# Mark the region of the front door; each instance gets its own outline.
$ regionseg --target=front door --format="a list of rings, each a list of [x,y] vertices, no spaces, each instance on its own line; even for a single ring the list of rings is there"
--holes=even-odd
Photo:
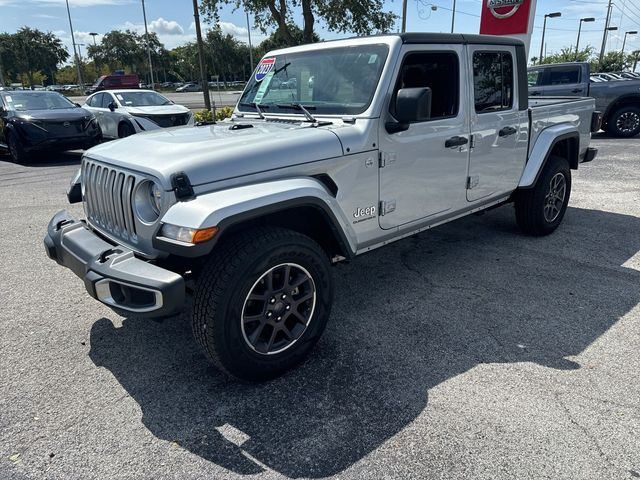
[[[402,55],[402,61],[396,68],[396,83],[391,87],[389,109],[381,115],[384,120],[393,122],[396,96],[400,88],[429,87],[432,92],[431,112],[428,120],[411,123],[408,130],[390,134],[385,126],[385,121],[381,122],[380,139],[381,168],[379,177],[380,207],[379,223],[382,229],[390,229],[427,218],[444,215],[466,204],[464,196],[469,147],[468,103],[462,100],[468,98],[468,87],[464,74],[464,49],[463,45],[439,46],[404,45]]]
[[[467,201],[472,202],[502,195],[515,190],[527,161],[528,115],[526,102],[520,107],[518,84],[515,77],[515,48],[507,46],[503,47],[469,45],[469,59],[473,75],[471,81],[471,130],[472,140],[467,183]]]

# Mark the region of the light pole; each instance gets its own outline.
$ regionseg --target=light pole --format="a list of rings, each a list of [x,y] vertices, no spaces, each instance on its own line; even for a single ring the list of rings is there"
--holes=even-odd
[[[583,22],[594,22],[596,18],[590,17],[586,17],[588,18],[581,18],[580,20],[578,34],[576,44],[576,48],[575,59],[577,62],[578,53],[579,49],[579,45],[581,30],[581,26]]]
[[[78,56],[80,60],[80,62],[82,62],[82,58],[81,47],[84,46],[85,46],[85,44],[81,44],[79,43],[77,44],[76,44],[78,48]]]
[[[611,14],[612,0],[608,0],[607,14],[604,29],[602,42],[601,49],[599,57],[598,64],[601,65],[605,51],[607,38],[607,32],[610,30],[609,25]]]
[[[99,34],[96,32],[90,32],[89,35],[93,37],[93,41],[95,47],[96,45],[96,36]]]
[[[246,11],[246,16],[248,35],[249,50],[250,62],[250,68],[251,72],[250,73],[252,72],[254,67],[253,60],[252,44],[251,40],[250,25],[248,11]]]
[[[402,11],[402,22],[401,33],[405,33],[406,31],[406,24],[407,4],[407,0],[403,0]]]
[[[66,4],[68,15],[74,53],[74,57],[77,69],[78,80],[82,90],[84,90],[84,86],[82,76],[80,65],[76,48],[76,42],[75,44],[74,34],[71,17],[70,12],[69,2],[70,1],[66,0]]]
[[[211,110],[211,105],[208,86],[206,68],[204,57],[203,44],[200,23],[198,4],[197,0],[193,0],[194,21],[196,30],[196,35],[198,51],[199,62],[201,82],[205,107],[206,110]]]
[[[147,45],[148,60],[150,72],[151,88],[154,89],[154,83],[155,85],[154,79],[152,61],[150,42],[147,24],[145,4],[145,0],[142,0],[142,5],[145,33]]]
[[[603,51],[602,49],[599,62],[599,66],[602,64],[602,60],[604,56],[606,49],[606,43],[608,39],[606,35],[605,40],[603,47]],[[612,27],[608,27],[605,29],[605,33],[611,31],[617,31],[619,27],[613,26]]]
[[[453,0],[452,18],[451,27],[451,33],[455,32],[454,31],[455,18],[456,6],[456,0]]]
[[[546,29],[546,24],[547,18],[554,18],[561,17],[561,12],[552,12],[554,13],[549,13],[544,15],[544,19],[542,37],[540,49],[539,61],[538,64],[542,64],[543,57],[543,53],[544,41]]]
[[[638,31],[626,31],[625,34],[622,47],[622,54],[624,59],[624,50],[626,45],[626,41],[627,35],[634,35],[638,33]]]

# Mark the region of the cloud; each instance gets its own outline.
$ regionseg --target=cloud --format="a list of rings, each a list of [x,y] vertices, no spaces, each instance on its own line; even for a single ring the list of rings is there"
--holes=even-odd
[[[184,30],[182,26],[177,22],[173,20],[166,20],[161,17],[149,23],[149,29],[159,35],[180,35],[184,34]]]
[[[238,26],[230,22],[222,22],[221,20],[218,24],[223,34],[227,35],[227,34],[231,35],[235,37],[247,37],[248,30],[246,28]]]

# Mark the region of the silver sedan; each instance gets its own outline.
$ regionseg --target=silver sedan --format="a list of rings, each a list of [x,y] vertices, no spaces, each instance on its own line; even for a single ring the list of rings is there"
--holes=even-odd
[[[83,107],[95,114],[105,139],[123,138],[136,133],[162,128],[183,126],[193,124],[193,115],[185,106],[174,104],[171,100],[152,90],[133,89],[129,90],[106,90],[95,93],[87,98]]]

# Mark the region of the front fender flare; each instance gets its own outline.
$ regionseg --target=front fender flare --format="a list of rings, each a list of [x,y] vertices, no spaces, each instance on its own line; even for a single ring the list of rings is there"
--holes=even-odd
[[[264,215],[298,207],[314,207],[323,212],[330,223],[341,244],[351,253],[356,252],[356,235],[336,200],[322,183],[316,179],[305,177],[298,177],[230,188],[201,195],[192,200],[178,203],[169,208],[162,218],[162,222],[196,229],[218,226],[221,232],[213,238],[214,242],[228,228],[240,222],[258,218]],[[195,248],[190,256],[198,256],[208,253],[213,247],[213,242],[209,248]],[[162,249],[167,250],[167,245],[162,245]],[[184,255],[186,249],[179,249]],[[166,244],[165,239],[161,240]]]

